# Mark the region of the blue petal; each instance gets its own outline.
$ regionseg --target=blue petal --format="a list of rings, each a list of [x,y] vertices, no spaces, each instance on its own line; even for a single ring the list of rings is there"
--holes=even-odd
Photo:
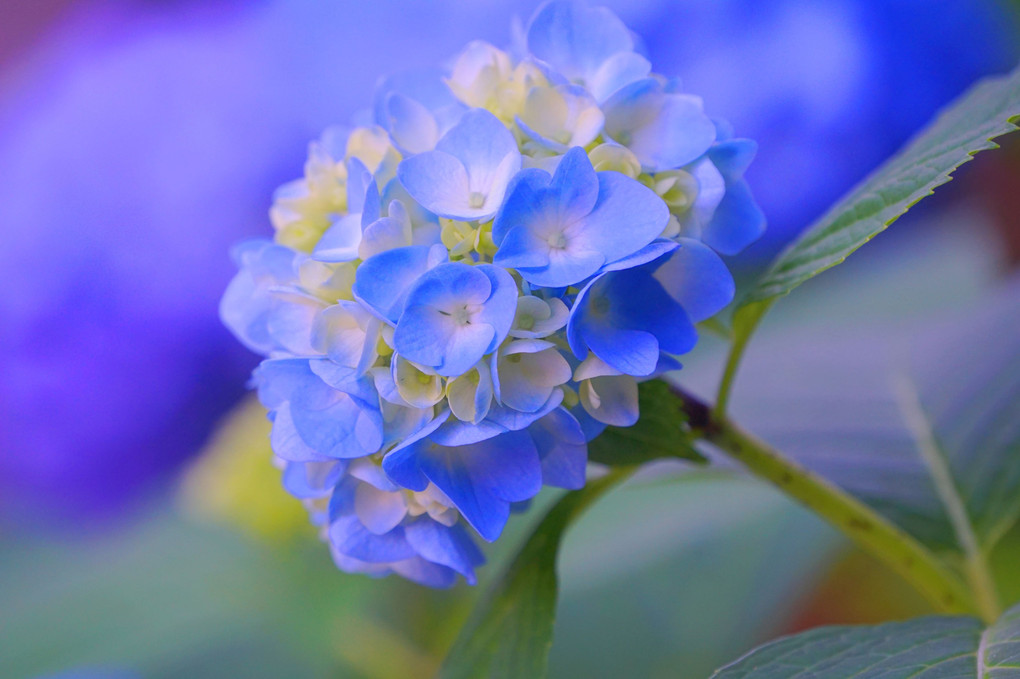
[[[652,77],[631,84],[618,91],[605,104],[605,131],[610,138],[630,149],[646,169],[653,171],[675,169],[692,162],[707,151],[715,139],[716,127],[704,113],[701,100],[695,96],[666,92],[659,81]]]
[[[388,129],[394,143],[400,151],[408,155],[422,153],[433,149],[439,137],[439,131],[435,118],[425,106],[408,97],[395,93],[390,96],[386,104],[386,112],[388,116]]]
[[[741,179],[727,183],[726,192],[715,212],[711,221],[702,231],[703,241],[724,255],[735,255],[762,236],[766,227],[766,218],[753,197],[749,186],[745,180]]]
[[[497,266],[482,264],[474,268],[481,272],[489,279],[491,286],[491,293],[477,317],[478,321],[490,324],[494,328],[495,335],[485,353],[493,351],[507,336],[512,325],[516,312],[518,293],[517,285],[510,274],[505,270]]]
[[[572,147],[561,159],[549,186],[549,191],[555,199],[554,207],[556,216],[562,222],[572,222],[588,214],[595,208],[600,196],[601,184],[585,150],[580,147]]]
[[[735,293],[735,284],[729,270],[719,256],[704,244],[690,238],[681,238],[679,249],[656,269],[654,276],[672,298],[680,304],[693,322],[699,322],[716,314],[731,302]]]
[[[354,296],[382,319],[395,324],[402,310],[407,292],[415,281],[439,261],[444,261],[447,256],[445,247],[437,246],[410,246],[387,251],[374,256],[363,262],[358,268],[353,289]]]
[[[411,581],[422,585],[434,588],[448,588],[457,583],[457,573],[452,569],[429,561],[420,557],[394,563],[390,565],[394,572]]]
[[[585,434],[577,420],[566,409],[559,407],[530,426],[527,430],[535,443],[541,462],[543,484],[569,489],[578,489],[584,486],[587,461],[587,447]]]
[[[465,577],[469,584],[475,584],[474,567],[484,563],[484,556],[461,525],[449,527],[442,525],[428,517],[421,517],[405,526],[405,534],[408,542],[418,554],[431,562],[450,567]]]
[[[472,109],[463,116],[458,124],[445,134],[436,146],[437,150],[452,155],[461,161],[472,176],[477,172],[493,171],[509,155],[520,157],[517,143],[509,129],[491,113],[483,109]]]
[[[361,214],[348,214],[335,221],[322,235],[312,252],[312,259],[321,262],[349,262],[358,258],[358,249],[361,244]]]
[[[494,220],[492,230],[492,237],[494,242],[498,247],[502,244],[504,238],[513,226],[529,218],[540,204],[544,193],[551,181],[551,175],[543,170],[535,168],[523,170],[516,175],[508,187],[505,200]]]
[[[501,436],[468,446],[456,448],[435,447],[420,454],[420,466],[431,481],[451,499],[464,517],[484,539],[491,541],[498,537],[509,515],[509,502],[529,499],[541,490],[541,467],[537,452],[529,435],[519,432],[511,432]]]
[[[284,403],[274,412],[273,423],[270,438],[270,444],[274,454],[281,459],[294,463],[304,463],[319,462],[330,459],[321,454],[304,442],[296,429],[291,415],[289,403]]]
[[[435,214],[452,219],[474,219],[479,217],[470,207],[470,184],[467,170],[463,163],[453,155],[436,150],[403,159],[398,168],[398,179],[415,201]]]
[[[282,476],[282,483],[286,491],[298,499],[310,499],[322,497],[330,494],[346,469],[346,462],[335,460],[324,462],[288,463],[284,469]]]
[[[416,491],[424,491],[428,486],[428,481],[421,469],[419,462],[419,453],[429,444],[416,443],[391,451],[383,458],[382,465],[385,472],[394,482],[405,488]]]
[[[399,527],[383,535],[376,535],[367,530],[355,516],[344,516],[333,522],[329,530],[329,539],[333,546],[340,552],[350,557],[371,563],[381,563],[398,561],[415,557],[415,552],[405,538],[403,528]]]
[[[677,249],[678,245],[675,241],[660,239],[654,241],[640,250],[633,254],[606,265],[600,271],[600,273],[634,268],[655,260]]]
[[[532,18],[527,31],[528,50],[536,57],[547,63],[571,80],[586,80],[591,78],[608,58],[619,52],[633,51],[633,40],[626,26],[610,10],[601,7],[591,8],[580,2],[551,2],[541,7]]]
[[[583,237],[588,249],[601,252],[609,262],[633,254],[649,244],[663,232],[669,219],[669,209],[659,196],[643,184],[620,173],[608,171],[598,173],[599,187],[598,201],[591,213],[584,218]]]

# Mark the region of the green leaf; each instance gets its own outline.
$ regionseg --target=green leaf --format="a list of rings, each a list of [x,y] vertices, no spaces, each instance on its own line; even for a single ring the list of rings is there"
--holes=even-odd
[[[583,510],[609,489],[629,476],[631,469],[617,469],[601,479],[589,482],[584,489],[567,494],[547,513],[510,565],[476,607],[447,656],[439,675],[440,679],[539,679],[546,676],[549,651],[551,647],[558,588],[556,560],[561,540],[568,526]]]
[[[894,327],[884,323],[857,322],[854,328],[796,328],[762,338],[748,353],[742,385],[733,402],[733,418],[788,456],[862,500],[927,546],[963,567],[986,615],[995,618],[994,590],[984,562],[988,552],[1020,515],[1020,350],[1020,278],[962,313],[932,322]]]
[[[787,294],[803,282],[840,263],[939,186],[950,181],[952,172],[979,152],[998,147],[992,140],[1017,129],[1014,123],[1020,115],[1020,68],[1007,76],[986,79],[973,87],[947,108],[900,152],[868,177],[785,249],[760,278],[735,312],[733,321],[734,343],[718,399],[719,412],[724,411],[741,353],[760,320],[777,298]]]
[[[978,620],[966,617],[931,617],[874,626],[843,626],[820,628],[772,642],[752,651],[742,658],[716,672],[711,679],[786,679],[795,675],[799,679],[832,679],[838,677],[853,677],[857,679],[922,679],[1003,679],[1020,676],[1020,605],[1005,614],[992,626],[984,628]]]
[[[668,385],[660,380],[652,380],[639,385],[639,398],[640,420],[635,426],[624,428],[611,426],[589,444],[589,459],[594,462],[615,466],[630,466],[664,458],[678,458],[700,463],[705,462],[705,458],[694,448],[692,436],[686,428],[683,414],[675,406],[675,399]]]

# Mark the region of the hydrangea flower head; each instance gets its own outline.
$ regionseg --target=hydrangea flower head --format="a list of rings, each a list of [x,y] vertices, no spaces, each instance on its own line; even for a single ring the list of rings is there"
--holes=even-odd
[[[527,52],[514,56],[484,42],[470,43],[447,70],[389,77],[381,82],[368,126],[330,132],[313,148],[304,179],[280,189],[273,210],[277,241],[242,244],[236,254],[241,269],[224,296],[220,315],[242,342],[266,357],[253,378],[272,423],[271,442],[289,492],[306,503],[340,569],[377,575],[394,573],[431,586],[449,586],[460,576],[472,583],[482,556],[473,537],[496,540],[513,510],[548,485],[571,489],[584,486],[588,442],[607,426],[631,426],[639,419],[637,383],[680,367],[677,359],[697,343],[696,325],[731,302],[734,282],[718,253],[733,254],[757,238],[765,223],[741,175],[754,154],[754,142],[734,138],[724,123],[707,118],[701,100],[653,72],[624,24],[607,10],[569,2],[551,2],[538,10],[527,30]]]

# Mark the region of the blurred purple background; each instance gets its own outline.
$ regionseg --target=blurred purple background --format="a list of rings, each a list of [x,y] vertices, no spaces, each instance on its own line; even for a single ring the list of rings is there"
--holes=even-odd
[[[219,324],[215,305],[234,268],[227,255],[230,245],[246,236],[266,235],[271,191],[300,173],[309,139],[370,103],[373,84],[381,74],[445,60],[472,38],[508,43],[512,16],[528,17],[537,1],[481,3],[398,1],[323,3],[295,0],[242,3],[69,1],[7,2],[0,25],[0,265],[6,284],[0,298],[0,513],[8,524],[47,522],[65,526],[114,515],[160,488],[205,439],[218,420],[241,395],[253,360]],[[994,0],[948,0],[935,12],[917,0],[859,1],[730,0],[726,2],[607,1],[645,41],[656,71],[681,76],[689,90],[703,96],[710,113],[727,118],[762,147],[748,177],[770,221],[770,237],[742,257],[759,262],[895,149],[936,110],[981,75],[1007,70],[1017,57],[1013,14]]]

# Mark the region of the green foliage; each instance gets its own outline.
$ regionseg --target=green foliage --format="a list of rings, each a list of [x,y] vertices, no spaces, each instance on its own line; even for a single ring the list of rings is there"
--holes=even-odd
[[[1020,676],[1020,605],[1010,610],[991,626],[986,628],[976,619],[964,617],[931,617],[874,626],[841,626],[816,629],[764,645],[715,673],[712,679],[786,679],[793,676],[803,679],[831,679],[837,677],[853,677],[857,679],[905,679],[928,676],[944,679],[1003,679]]]
[[[573,519],[607,490],[627,477],[631,470],[619,469],[596,481],[589,482],[584,489],[565,495],[545,516],[510,565],[506,573],[497,580],[469,618],[448,655],[439,675],[441,679],[505,679],[520,678],[539,679],[546,675],[549,650],[551,646],[557,598],[556,559],[563,534]]]
[[[995,617],[994,591],[985,561],[989,551],[1020,515],[1020,337],[1020,281],[1012,281],[963,312],[921,324],[858,324],[841,330],[793,328],[764,337],[748,353],[744,379],[733,403],[733,416],[787,456],[860,499],[930,549],[958,565],[974,587],[987,616]]]
[[[724,409],[742,351],[763,316],[778,297],[784,296],[805,281],[838,264],[901,216],[913,205],[950,180],[952,172],[979,152],[998,147],[992,140],[1017,129],[1014,123],[1020,115],[1020,73],[1019,69],[1007,76],[987,79],[977,84],[941,113],[932,124],[921,132],[901,151],[868,177],[785,249],[759,279],[737,309],[733,321],[734,344],[720,393],[720,412]]]
[[[686,418],[668,384],[660,380],[652,380],[639,385],[639,405],[641,416],[639,421],[635,426],[624,428],[610,426],[589,445],[589,459],[594,462],[615,466],[629,466],[664,458],[678,458],[700,463],[706,460],[694,447],[691,433],[686,427]]]

